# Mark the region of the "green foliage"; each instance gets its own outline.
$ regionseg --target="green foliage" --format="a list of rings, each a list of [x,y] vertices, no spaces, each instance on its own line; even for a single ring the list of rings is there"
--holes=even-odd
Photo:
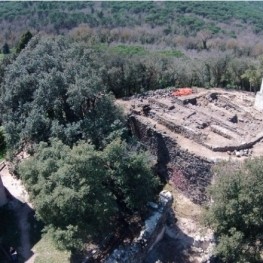
[[[215,33],[219,33],[221,29],[215,25],[221,23],[228,23],[238,21],[244,24],[251,25],[256,33],[262,32],[262,18],[261,13],[263,9],[262,3],[257,4],[249,2],[228,2],[223,5],[217,1],[209,2],[176,2],[160,3],[148,2],[144,3],[140,2],[129,2],[125,1],[124,3],[114,2],[97,4],[92,2],[55,2],[51,3],[41,2],[33,2],[29,3],[19,2],[14,3],[4,2],[0,2],[0,19],[5,23],[14,23],[14,21],[21,21],[19,27],[23,30],[52,31],[52,33],[57,33],[69,30],[81,24],[87,24],[92,27],[105,27],[109,28],[118,27],[129,27],[146,25],[152,27],[161,26],[165,27],[173,25],[177,27],[184,27],[180,30],[183,35],[189,34],[194,35],[197,31],[208,29]],[[211,20],[213,25],[210,24]]]
[[[32,35],[30,31],[28,31],[22,35],[20,40],[16,48],[16,53],[20,53],[22,49],[24,49],[32,37]]]
[[[105,156],[104,159],[107,163],[105,168],[106,168],[108,179],[108,184],[112,191],[116,196],[118,201],[119,201],[132,211],[137,211],[142,212],[145,208],[145,204],[150,200],[154,198],[154,192],[158,184],[158,180],[156,176],[154,176],[150,168],[150,158],[143,152],[134,150],[127,144],[117,139],[107,146],[104,151]]]
[[[184,86],[189,84],[208,87],[213,86],[227,87],[250,90],[248,77],[241,79],[231,75],[233,71],[227,64],[225,69],[218,74],[210,68],[219,61],[214,56],[218,53],[224,57],[232,53],[235,58],[244,60],[252,56],[256,58],[263,53],[263,49],[260,40],[260,33],[262,29],[262,18],[261,13],[263,9],[262,3],[244,2],[228,2],[222,5],[218,2],[148,2],[116,2],[103,3],[83,2],[57,2],[51,3],[47,2],[15,3],[0,3],[0,17],[3,23],[12,24],[14,20],[18,21],[15,25],[15,36],[9,34],[6,28],[2,35],[10,36],[6,39],[12,48],[18,40],[18,34],[27,30],[34,32],[44,32],[54,34],[69,34],[78,41],[82,40],[93,44],[93,48],[99,53],[106,52],[108,57],[112,56],[115,60],[119,60],[118,64],[124,64],[123,68],[115,67],[116,61],[111,70],[111,63],[106,62],[110,72],[109,81],[103,83],[117,96],[128,96],[138,92],[175,85]],[[243,30],[254,42],[245,42],[243,36]],[[45,126],[46,122],[43,118],[39,127]],[[228,37],[237,38],[236,44]],[[159,57],[159,65],[155,64],[156,57]],[[186,63],[190,68],[184,73]],[[169,58],[169,65],[162,59]],[[256,31],[255,35],[250,31],[251,27]],[[99,65],[105,61],[101,57]],[[111,79],[117,75],[120,76],[115,80]],[[239,74],[244,75],[246,69]],[[159,81],[153,76],[158,75]],[[185,61],[178,59],[184,57]],[[205,63],[205,59],[210,61]],[[71,127],[69,132],[73,132]],[[166,71],[163,75],[162,70]],[[182,67],[177,65],[181,63]]]
[[[2,53],[5,54],[9,54],[10,52],[9,45],[6,43],[5,42],[2,48]]]
[[[161,51],[155,53],[168,57],[183,57],[184,55],[181,51],[177,50],[164,50],[166,51]]]
[[[134,212],[136,211],[140,212],[144,211],[146,202],[154,199],[156,186],[158,185],[158,181],[151,171],[148,164],[147,157],[143,153],[129,149],[127,144],[118,139],[111,143],[102,151],[96,151],[92,145],[83,142],[71,148],[56,140],[51,141],[51,147],[44,143],[40,144],[36,153],[33,157],[21,164],[18,172],[25,183],[33,201],[38,216],[45,224],[47,229],[57,243],[60,248],[73,250],[79,249],[84,242],[95,238],[104,236],[113,231],[118,223],[117,218],[124,212],[130,211]]]
[[[1,86],[5,75],[7,66],[11,64],[15,58],[16,56],[17,55],[11,54],[10,54],[7,56],[6,56],[2,54],[0,54],[0,86]]]
[[[144,57],[138,57],[136,56],[128,58],[128,59],[122,56],[117,55],[113,55],[110,53],[106,53],[104,59],[106,66],[105,73],[103,77],[103,81],[107,87],[107,89],[113,92],[115,96],[119,97],[128,96],[150,90],[153,90],[163,88],[174,85],[175,81],[175,72],[176,70],[170,60],[169,61],[170,57],[158,54],[158,55],[154,54]]]
[[[241,76],[242,79],[245,79],[249,81],[250,87],[250,91],[251,91],[253,87],[253,90],[255,93],[260,86],[262,76],[263,72],[263,58],[262,55],[259,59],[259,61],[255,61],[249,65],[249,66],[246,70]]]
[[[139,56],[148,54],[144,47],[138,46],[133,46],[120,45],[110,48],[110,51],[119,54],[117,55],[132,56],[136,55]]]
[[[60,138],[64,142],[70,145],[80,139],[91,139],[94,144],[98,147],[103,145],[104,141],[111,132],[122,127],[122,115],[118,108],[114,106],[112,97],[105,93],[105,89],[101,80],[102,76],[103,65],[100,65],[100,59],[98,55],[95,51],[80,44],[74,44],[62,38],[54,39],[49,38],[45,39],[33,38],[27,49],[22,51],[14,63],[9,66],[5,74],[5,79],[2,90],[2,100],[3,118],[6,134],[6,140],[9,148],[13,148],[24,145],[48,140],[51,136]]]
[[[216,250],[217,254],[225,262],[261,262],[262,244],[263,212],[262,197],[263,199],[263,162],[262,158],[257,158],[248,160],[241,164],[237,163],[224,163],[218,166],[216,170],[216,179],[215,183],[211,188],[211,197],[213,202],[206,214],[206,219],[209,225],[214,229],[218,239],[218,244]]]
[[[118,219],[130,213],[144,211],[146,202],[153,199],[158,182],[148,165],[146,156],[142,153],[132,149],[118,138],[124,135],[125,129],[121,112],[114,104],[112,96],[108,95],[106,88],[103,83],[103,78],[106,68],[101,62],[106,54],[100,54],[97,48],[93,49],[80,43],[75,43],[63,38],[51,38],[41,39],[36,37],[31,40],[26,49],[22,50],[16,60],[8,66],[3,76],[2,95],[3,122],[8,147],[12,150],[21,147],[29,146],[33,149],[37,149],[35,155],[20,166],[19,173],[25,183],[36,208],[38,217],[45,223],[46,229],[61,249],[79,250],[84,241],[100,238],[113,231],[118,223]],[[92,144],[84,143],[74,144],[82,140],[87,141]]]

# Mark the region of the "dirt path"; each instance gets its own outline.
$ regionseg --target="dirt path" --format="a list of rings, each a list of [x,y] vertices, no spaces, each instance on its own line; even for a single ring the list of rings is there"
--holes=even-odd
[[[18,179],[10,174],[8,167],[8,163],[6,162],[3,168],[0,173],[3,183],[3,184],[9,192],[15,199],[11,203],[17,217],[19,226],[21,233],[21,241],[20,239],[21,246],[17,249],[19,254],[22,258],[27,259],[26,263],[33,263],[35,258],[31,250],[30,237],[30,225],[28,221],[28,217],[31,212],[33,208],[32,205],[29,201],[29,196],[27,192],[22,184],[21,180]]]

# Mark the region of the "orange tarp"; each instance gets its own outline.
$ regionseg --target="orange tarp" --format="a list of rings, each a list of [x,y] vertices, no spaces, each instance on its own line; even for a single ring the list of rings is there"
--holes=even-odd
[[[191,88],[180,88],[173,92],[172,93],[173,96],[184,96],[192,94],[193,92]]]

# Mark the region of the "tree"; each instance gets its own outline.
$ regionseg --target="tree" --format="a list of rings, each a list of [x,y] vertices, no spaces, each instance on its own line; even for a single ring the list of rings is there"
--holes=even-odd
[[[199,31],[197,34],[197,39],[202,42],[202,48],[206,50],[208,49],[207,45],[207,41],[212,38],[212,34],[211,31],[207,30],[201,30],[203,31]]]
[[[246,87],[246,82],[242,77],[244,73],[248,68],[250,63],[250,60],[247,58],[234,58],[230,61],[229,66],[229,70],[230,78],[229,76],[230,81],[233,87],[237,87],[239,89],[245,89]]]
[[[16,53],[20,53],[22,49],[24,49],[32,37],[33,37],[30,31],[28,31],[22,35],[20,40],[18,44],[16,49]]]
[[[250,93],[252,90],[252,88],[255,93],[257,89],[260,85],[260,79],[262,75],[260,73],[257,69],[249,68],[241,76],[242,79],[247,79],[249,82],[249,89]]]
[[[248,160],[243,163],[224,163],[219,165],[216,170],[216,177],[214,185],[210,188],[211,197],[213,201],[207,212],[206,217],[207,222],[214,230],[218,239],[216,250],[217,255],[225,262],[262,262],[263,234],[262,235],[263,223],[263,206],[262,202],[263,194],[263,158],[257,158]]]
[[[4,57],[0,62],[0,86],[2,85],[4,78],[4,77],[6,73],[6,67],[7,69],[8,65],[13,64],[11,63],[15,60],[16,56],[15,54],[11,54],[8,56],[4,56]]]
[[[5,42],[2,48],[2,53],[5,54],[9,54],[10,52],[9,45],[6,43]]]
[[[119,223],[118,218],[124,214],[144,211],[147,201],[154,200],[156,188],[158,181],[151,171],[147,156],[141,152],[132,150],[126,143],[117,138],[102,151],[96,151],[93,145],[82,142],[72,148],[57,140],[52,140],[50,147],[45,143],[40,144],[35,155],[21,164],[19,168],[19,173],[29,192],[38,216],[45,224],[47,229],[53,236],[60,248],[75,250],[81,248],[84,242],[105,236],[116,228]]]
[[[254,93],[255,92],[256,92],[260,86],[261,80],[263,73],[263,57],[261,56],[258,61],[251,63],[250,64],[247,69],[241,77],[243,79],[248,80],[251,92],[253,88]]]
[[[65,144],[71,145],[80,139],[89,139],[98,147],[105,145],[108,137],[112,132],[123,128],[123,118],[120,110],[114,105],[112,96],[106,93],[106,90],[102,82],[102,77],[103,67],[100,63],[100,58],[96,51],[83,45],[77,43],[73,43],[63,38],[49,38],[43,39],[36,37],[31,40],[27,49],[22,51],[14,63],[9,66],[5,72],[4,81],[2,87],[1,102],[1,106],[3,114],[3,123],[5,128],[7,144],[9,148],[14,149],[42,141],[47,141],[51,137],[56,137],[62,140]]]
[[[216,87],[220,86],[224,86],[224,85],[228,80],[228,67],[231,57],[232,56],[228,53],[224,52],[216,52],[207,59],[206,57],[204,62],[206,71],[207,78],[209,81],[211,86],[216,86]]]

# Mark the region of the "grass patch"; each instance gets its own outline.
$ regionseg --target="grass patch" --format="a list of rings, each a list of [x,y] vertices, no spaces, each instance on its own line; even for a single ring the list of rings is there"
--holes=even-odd
[[[145,47],[130,45],[116,45],[118,46],[110,47],[109,46],[109,50],[114,53],[119,55],[126,56],[142,56],[149,55],[154,54],[152,55],[157,55],[165,57],[177,57],[177,58],[185,56],[181,51],[177,50],[168,50],[150,51],[144,48]],[[104,49],[106,48],[104,47],[103,47]]]
[[[199,223],[202,221],[202,216],[204,209],[203,207],[194,203],[189,199],[184,196],[181,192],[176,189],[174,189],[176,188],[169,183],[165,185],[164,189],[170,191],[172,194],[174,199],[173,201],[172,208],[176,215],[180,217],[192,219]]]
[[[5,55],[1,53],[0,54],[0,61],[2,61],[3,60]]]
[[[34,263],[63,263],[70,262],[71,253],[67,251],[62,251],[57,249],[52,239],[48,234],[44,234],[41,239],[33,248],[33,250],[36,255],[36,257]]]
[[[164,51],[157,51],[156,53],[159,55],[167,57],[176,57],[180,58],[178,57],[183,57],[184,55],[181,51],[177,50],[168,50]]]
[[[148,52],[144,47],[138,46],[119,45],[118,45],[117,46],[111,47],[110,46],[110,51],[111,51],[120,55],[128,56],[139,55],[141,56],[149,54],[149,50]]]

